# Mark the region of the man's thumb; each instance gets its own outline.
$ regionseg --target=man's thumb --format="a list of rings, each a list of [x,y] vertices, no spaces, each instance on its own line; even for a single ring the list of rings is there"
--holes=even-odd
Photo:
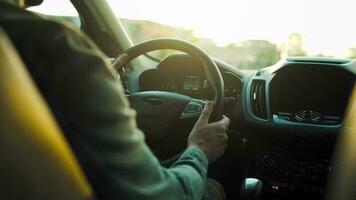
[[[201,114],[199,118],[198,123],[208,124],[207,123],[209,122],[210,116],[213,110],[213,102],[209,101],[208,101],[205,106],[204,109]]]

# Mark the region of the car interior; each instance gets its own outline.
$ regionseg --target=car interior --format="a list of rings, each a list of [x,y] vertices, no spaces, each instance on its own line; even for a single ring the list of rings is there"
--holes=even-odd
[[[256,70],[241,70],[237,67],[210,55],[202,48],[188,41],[177,38],[156,38],[135,44],[120,20],[116,17],[107,1],[92,1],[70,0],[80,19],[80,30],[87,34],[113,63],[122,53],[129,54],[129,62],[119,70],[121,81],[131,107],[137,111],[137,125],[145,134],[147,143],[159,160],[163,161],[180,154],[186,147],[187,137],[208,100],[214,101],[215,105],[212,120],[219,120],[224,114],[232,120],[228,131],[229,141],[224,156],[209,166],[208,177],[215,179],[223,185],[227,199],[315,199],[346,200],[355,198],[356,162],[356,87],[355,83],[356,67],[356,60],[330,57],[314,57],[310,56],[282,58],[273,65]],[[95,195],[72,151],[45,102],[36,88],[25,67],[5,33],[1,32],[0,37],[0,138],[0,153],[1,157],[0,174],[0,199],[94,199]],[[167,49],[175,51],[161,59],[152,58],[150,52]]]

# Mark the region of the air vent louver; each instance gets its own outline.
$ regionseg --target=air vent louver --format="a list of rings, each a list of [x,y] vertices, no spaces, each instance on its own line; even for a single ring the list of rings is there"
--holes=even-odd
[[[255,116],[263,119],[267,119],[266,102],[265,83],[265,81],[263,80],[253,80],[251,86],[251,94],[250,99],[252,112],[256,115]]]

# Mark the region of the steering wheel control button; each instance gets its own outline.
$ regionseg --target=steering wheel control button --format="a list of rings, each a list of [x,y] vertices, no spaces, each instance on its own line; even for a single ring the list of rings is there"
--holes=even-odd
[[[190,102],[187,106],[185,110],[182,112],[187,113],[200,113],[202,110],[203,109],[201,105],[197,103],[193,102]]]
[[[196,117],[200,116],[200,115],[203,110],[204,105],[205,107],[205,102],[201,100],[195,99],[191,99],[190,101],[185,108],[182,113],[181,118],[187,118]]]
[[[295,114],[295,118],[297,121],[304,122],[317,122],[321,119],[321,115],[318,111],[308,110],[302,110],[300,111],[299,111]]]

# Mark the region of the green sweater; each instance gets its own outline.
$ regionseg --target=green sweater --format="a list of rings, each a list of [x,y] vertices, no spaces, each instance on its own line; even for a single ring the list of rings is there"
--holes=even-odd
[[[105,56],[88,37],[67,25],[47,20],[32,13],[5,3],[0,3],[0,25],[5,31],[13,42],[37,85],[50,107],[65,134],[81,165],[96,193],[98,199],[161,199],[168,200],[201,199],[204,189],[206,180],[208,163],[204,153],[197,149],[187,149],[177,161],[169,168],[163,168],[144,141],[144,135],[137,127],[135,120],[135,111],[130,108],[118,79],[110,69]]]

